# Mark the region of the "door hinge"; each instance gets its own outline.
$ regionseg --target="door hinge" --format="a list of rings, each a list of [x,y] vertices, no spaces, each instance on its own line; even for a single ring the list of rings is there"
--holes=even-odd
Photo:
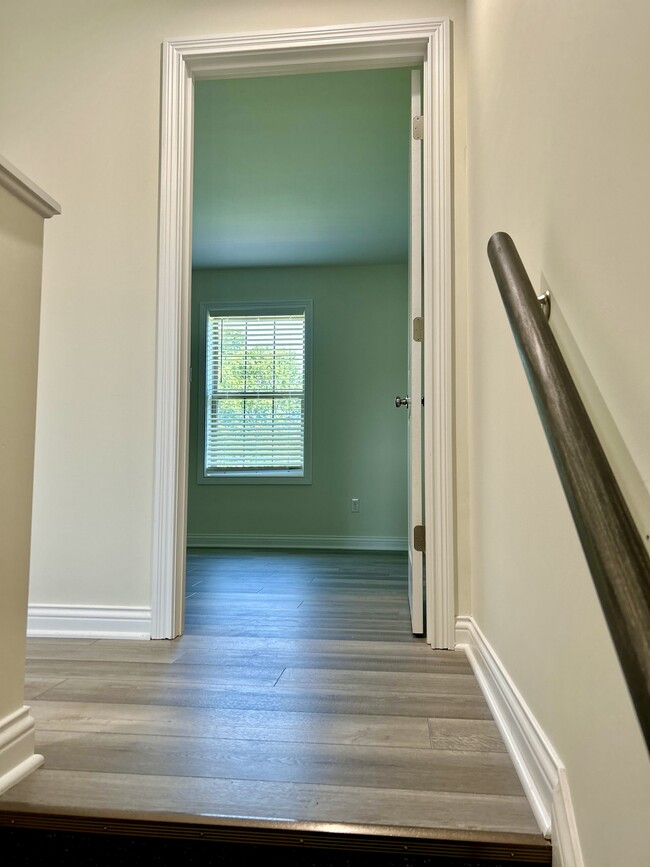
[[[424,336],[424,323],[422,317],[414,317],[412,325],[412,332],[413,340],[417,342],[423,342]]]
[[[413,118],[413,139],[418,140],[423,140],[424,136],[424,117],[421,115]]]
[[[413,544],[415,551],[421,552],[425,552],[425,527],[422,525],[415,525],[413,532]]]

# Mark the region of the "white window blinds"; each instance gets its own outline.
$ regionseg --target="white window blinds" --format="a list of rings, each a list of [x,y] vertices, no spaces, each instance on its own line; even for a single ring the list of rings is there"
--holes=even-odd
[[[270,315],[226,315],[210,312],[207,317],[206,352],[205,474],[252,473],[302,473],[304,469],[305,417],[305,313]]]

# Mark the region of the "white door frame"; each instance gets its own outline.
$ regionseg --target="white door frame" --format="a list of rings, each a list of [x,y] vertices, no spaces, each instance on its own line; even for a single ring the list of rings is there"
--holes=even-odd
[[[424,124],[423,183],[424,442],[424,480],[427,618],[427,640],[436,648],[454,648],[455,594],[455,553],[453,463],[452,250],[451,95],[450,22],[444,18],[170,40],[163,44],[162,71],[160,188],[153,527],[151,638],[174,638],[183,629],[189,399],[189,319],[191,272],[191,220],[194,80],[415,65],[423,63],[423,102]]]

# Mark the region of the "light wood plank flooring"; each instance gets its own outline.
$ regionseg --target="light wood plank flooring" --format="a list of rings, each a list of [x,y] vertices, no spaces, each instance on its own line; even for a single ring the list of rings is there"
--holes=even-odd
[[[38,748],[45,756],[44,766],[0,798],[0,824],[30,815],[52,823],[57,815],[85,817],[87,821],[144,822],[160,828],[178,826],[237,832],[253,829],[324,836],[343,833],[382,845],[397,838],[426,852],[448,851],[535,863],[550,863],[550,848],[540,835],[516,774],[465,656],[459,652],[435,652],[410,632],[404,554],[194,550],[188,555],[186,633],[178,640],[149,642],[72,639],[29,639],[26,692],[37,726]]]

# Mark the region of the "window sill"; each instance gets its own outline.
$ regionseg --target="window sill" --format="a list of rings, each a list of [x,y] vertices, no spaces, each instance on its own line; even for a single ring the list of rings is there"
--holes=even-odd
[[[242,484],[263,485],[302,485],[311,484],[311,475],[307,473],[269,472],[255,472],[225,473],[199,476],[198,484],[238,485]]]

